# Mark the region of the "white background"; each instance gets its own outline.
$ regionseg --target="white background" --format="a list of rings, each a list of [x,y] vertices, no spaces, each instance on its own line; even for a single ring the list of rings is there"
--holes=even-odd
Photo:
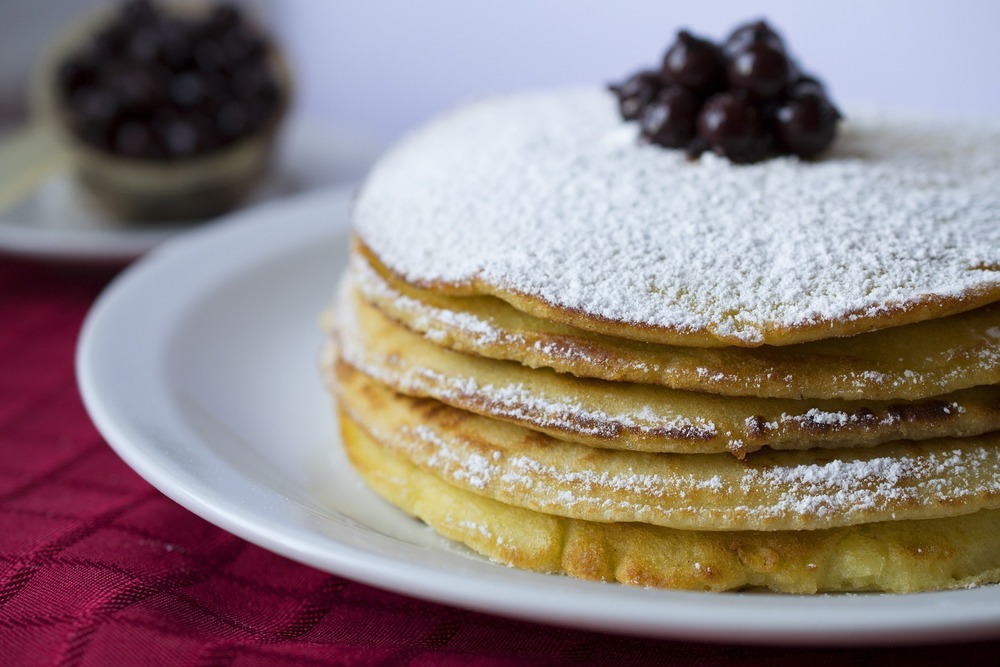
[[[729,0],[404,0],[252,0],[262,20],[277,32],[292,57],[298,76],[297,112],[342,127],[353,128],[388,142],[435,113],[484,94],[581,82],[603,83],[619,79],[638,68],[657,64],[679,27],[720,39],[738,22],[764,16],[779,28],[804,67],[821,75],[839,103],[868,102],[889,107],[937,111],[952,114],[1000,117],[1000,0],[854,0],[826,1],[761,0],[756,2]],[[91,0],[0,0],[0,111],[19,96],[36,50],[71,16],[98,2]]]
[[[790,1],[646,0],[446,0],[339,2],[292,0],[279,18],[301,72],[301,110],[392,137],[447,107],[487,93],[579,82],[608,82],[643,66],[657,64],[680,26],[719,39],[742,20],[764,16],[778,27],[804,67],[820,74],[840,102],[869,102],[888,107],[930,110],[953,114],[1000,117],[1000,0],[905,1],[891,0]]]

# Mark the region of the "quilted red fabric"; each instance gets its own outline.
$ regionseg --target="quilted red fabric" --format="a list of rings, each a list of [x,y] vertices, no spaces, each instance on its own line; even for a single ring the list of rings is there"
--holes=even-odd
[[[86,311],[108,278],[86,270],[24,264],[0,256],[0,664],[5,665],[453,665],[691,664],[696,665],[839,665],[1000,664],[1000,641],[946,646],[864,649],[763,648],[659,641],[572,630],[493,617],[403,597],[306,567],[260,549],[203,521],[158,493],[118,459],[89,421],[78,396],[73,371],[74,345]]]

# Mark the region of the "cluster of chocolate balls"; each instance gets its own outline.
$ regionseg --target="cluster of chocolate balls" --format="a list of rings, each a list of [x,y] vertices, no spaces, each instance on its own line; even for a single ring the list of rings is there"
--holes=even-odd
[[[682,30],[666,53],[660,70],[641,70],[624,82],[609,87],[618,97],[622,116],[626,120],[639,122],[642,137],[651,143],[670,148],[684,149],[692,159],[708,149],[736,163],[753,163],[780,154],[811,158],[826,149],[834,139],[841,114],[830,100],[821,82],[814,77],[803,73],[788,53],[781,37],[763,20],[739,26],[721,46]]]

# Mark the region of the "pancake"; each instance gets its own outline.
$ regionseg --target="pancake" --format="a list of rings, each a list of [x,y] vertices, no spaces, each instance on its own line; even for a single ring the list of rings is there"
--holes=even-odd
[[[1000,304],[953,316],[865,334],[784,347],[734,348],[699,348],[646,344],[592,333],[529,316],[494,297],[449,297],[406,285],[369,261],[364,247],[355,247],[351,259],[351,275],[365,299],[389,316],[440,346],[479,356],[516,361],[533,368],[550,368],[563,373],[614,381],[656,384],[674,388],[726,395],[780,398],[915,400],[982,385],[1000,384]]]
[[[844,591],[885,591],[898,593],[964,587],[1000,581],[1000,510],[987,510],[952,518],[876,523],[824,530],[760,532],[683,531],[634,523],[597,523],[548,515],[496,501],[446,483],[378,445],[346,412],[340,413],[344,444],[353,466],[376,492],[446,537],[456,540],[499,563],[524,569],[650,587],[720,591],[756,587],[797,594]]]
[[[605,448],[655,452],[698,453],[730,452],[740,457],[766,446],[776,449],[798,450],[820,447],[865,447],[893,440],[976,435],[1000,428],[1000,386],[978,387],[927,400],[902,402],[797,400],[724,397],[649,385],[582,379],[556,373],[547,369],[529,369],[519,364],[466,355],[443,348],[397,324],[358,297],[348,284],[336,309],[334,339],[343,361],[396,391],[411,396],[431,398],[488,417],[509,421],[562,439]],[[335,362],[331,349],[324,363],[328,368]]]
[[[449,114],[410,136],[380,160],[363,185],[352,212],[356,230],[365,247],[401,281],[443,295],[492,295],[531,315],[597,333],[644,342],[697,347],[787,345],[890,328],[969,311],[1000,299],[1000,123],[964,124],[855,112],[848,113],[839,141],[822,161],[777,158],[750,165],[736,165],[709,153],[693,164],[682,153],[637,142],[637,126],[620,121],[613,95],[596,87],[515,95],[487,100]]]
[[[1000,433],[964,438],[892,443],[869,449],[756,452],[741,461],[727,454],[656,454],[598,449],[559,440],[504,422],[481,417],[434,401],[401,396],[343,363],[337,363],[333,387],[341,407],[383,447],[406,458],[424,470],[452,484],[505,503],[544,513],[601,522],[639,522],[686,530],[809,530],[883,521],[922,519],[955,516],[1000,506]]]
[[[346,449],[355,467],[378,492],[438,530],[501,562],[537,570],[640,585],[717,590],[757,587],[794,592],[953,588],[1000,580],[1000,190],[1000,123],[957,123],[861,112],[850,113],[837,144],[817,162],[785,157],[739,166],[708,152],[696,161],[638,140],[636,124],[621,122],[614,97],[602,89],[585,88],[497,97],[453,112],[410,136],[378,161],[356,198],[350,275],[321,364],[340,409]]]

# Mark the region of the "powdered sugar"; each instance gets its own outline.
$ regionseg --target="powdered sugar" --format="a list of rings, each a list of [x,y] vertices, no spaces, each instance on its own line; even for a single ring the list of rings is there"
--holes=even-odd
[[[698,441],[718,436],[715,425],[709,420],[661,414],[648,407],[612,413],[586,406],[581,400],[550,395],[516,381],[501,383],[481,382],[471,374],[463,372],[446,374],[429,367],[404,363],[387,364],[387,360],[370,351],[353,308],[342,302],[337,311],[337,336],[339,353],[344,361],[377,381],[410,395],[430,396],[447,403],[470,403],[481,411],[491,415],[533,425],[539,428],[579,433],[605,439],[616,438],[624,430],[645,435],[653,435]],[[349,288],[352,281],[346,281],[343,288]]]
[[[777,430],[783,424],[796,424],[808,427],[813,426],[845,427],[852,424],[873,426],[875,424],[886,427],[899,423],[903,418],[899,410],[887,410],[881,418],[876,419],[873,412],[867,411],[846,412],[842,411],[826,411],[815,408],[811,408],[801,414],[792,414],[782,413],[776,421],[765,422],[758,425],[764,429]],[[946,415],[966,413],[966,408],[955,401],[941,406],[936,409]],[[755,418],[747,418],[748,429]]]
[[[498,447],[499,456],[469,455],[464,442],[451,436],[436,433],[433,428],[405,426],[395,433],[395,443],[420,460],[422,447],[411,438],[433,443],[433,452],[425,465],[454,481],[489,480],[482,485],[472,484],[481,491],[557,514],[621,521],[637,521],[691,528],[784,529],[799,525],[831,526],[921,516],[928,510],[953,515],[995,505],[1000,497],[1000,453],[996,441],[950,447],[929,444],[912,452],[899,448],[890,455],[861,454],[850,457],[832,457],[828,462],[800,463],[774,458],[749,465],[727,462],[716,475],[707,475],[697,465],[688,472],[680,459],[662,472],[654,466],[605,466],[593,469],[573,464],[577,459],[560,452],[513,453]]]
[[[513,328],[494,317],[450,307],[439,307],[404,294],[388,282],[358,252],[351,255],[351,278],[365,299],[392,314],[436,344],[483,356],[517,360],[532,366],[549,366],[559,371],[585,376],[604,377],[603,369],[609,358],[633,381],[659,383],[671,386],[723,393],[740,393],[733,387],[745,387],[744,393],[777,397],[823,397],[862,398],[871,395],[873,388],[888,398],[922,398],[935,386],[941,395],[958,388],[996,382],[995,369],[1000,368],[1000,348],[993,343],[967,348],[937,349],[934,353],[949,363],[943,364],[932,357],[927,357],[929,368],[901,369],[888,365],[887,371],[824,369],[824,375],[833,388],[819,393],[808,385],[808,369],[776,372],[773,357],[759,358],[752,373],[741,376],[725,368],[728,358],[710,354],[700,359],[715,364],[710,367],[698,365],[689,348],[683,356],[692,361],[688,364],[677,364],[678,355],[665,346],[659,354],[654,346],[642,350],[583,345],[576,335],[553,337],[528,329]],[[1000,340],[1000,326],[981,329],[986,340]],[[850,349],[824,349],[825,354],[852,354]],[[743,362],[754,358],[749,351],[741,350]],[[692,385],[688,373],[693,373],[697,381]]]
[[[852,113],[832,156],[813,164],[783,157],[755,165],[735,166],[711,154],[689,164],[680,152],[638,145],[634,125],[620,122],[610,95],[600,90],[583,89],[515,96],[481,103],[451,115],[412,136],[376,167],[356,202],[355,223],[362,240],[392,269],[414,283],[441,281],[461,286],[475,280],[610,320],[690,331],[711,331],[725,340],[750,344],[763,340],[767,329],[868,317],[930,296],[956,297],[974,290],[1000,289],[1000,126],[958,128],[938,123]]]
[[[436,307],[403,294],[391,285],[359,254],[353,252],[350,259],[350,277],[356,287],[366,299],[375,303],[386,302],[391,304],[393,310],[407,314],[407,326],[423,333],[428,340],[440,345],[445,345],[453,338],[467,338],[480,354],[494,346],[505,346],[516,349],[530,344],[523,333],[498,326],[486,319],[471,313]],[[565,363],[582,362],[596,365],[604,362],[603,358],[590,355],[586,348],[563,341],[534,339],[530,343],[531,349],[548,358],[554,367],[562,367]],[[648,363],[642,360],[619,358],[617,362],[633,370],[645,373],[653,373],[663,370],[657,365]]]
[[[439,343],[448,338],[450,330],[460,331],[479,344],[492,344],[504,339],[516,344],[524,341],[520,338],[512,338],[510,334],[499,330],[483,319],[469,314],[433,307],[404,295],[385,282],[363,257],[353,253],[350,260],[351,272],[351,282],[357,285],[366,296],[377,298],[381,297],[391,300],[396,308],[406,311],[413,317],[413,326],[422,331],[429,340]]]

